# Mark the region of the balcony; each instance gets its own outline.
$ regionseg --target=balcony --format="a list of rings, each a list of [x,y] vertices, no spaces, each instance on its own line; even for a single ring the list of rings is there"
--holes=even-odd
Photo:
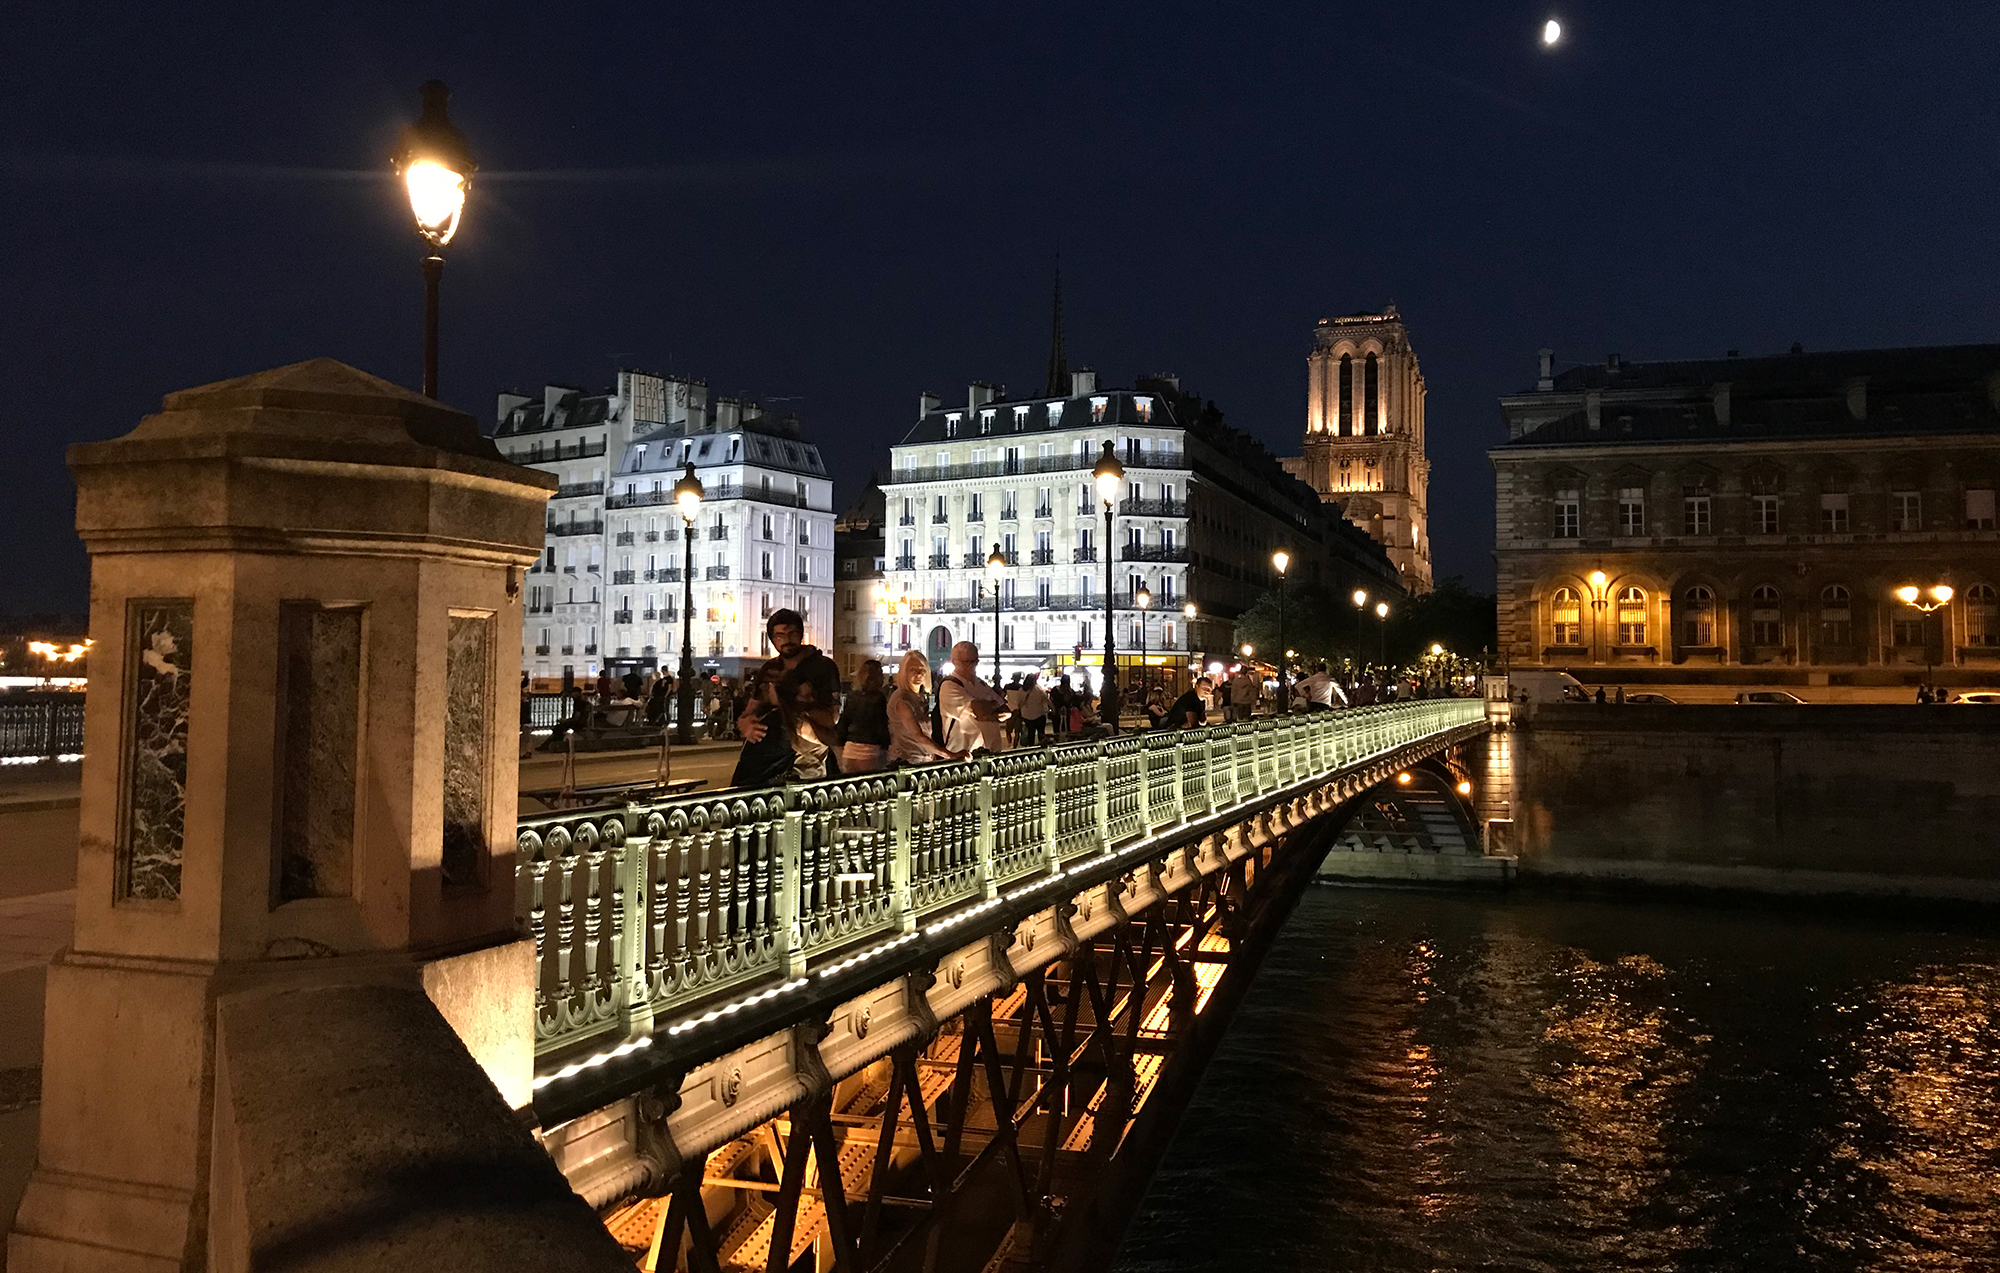
[[[1034,514],[1036,519],[1052,519],[1054,515],[1052,505],[1039,505]]]
[[[1098,562],[1098,557],[1094,547],[1089,548],[1079,548],[1073,551],[1072,560],[1074,564],[1090,564]]]
[[[598,646],[593,644],[583,646],[583,652],[585,656],[595,656],[598,652]]]
[[[551,647],[547,645],[538,645],[534,647],[534,653],[539,656],[546,656],[550,653]]]
[[[572,656],[575,652],[575,648],[571,645],[563,645],[560,649],[560,653],[564,656]]]
[[[741,499],[793,508],[811,508],[809,498],[793,492],[760,489],[750,490],[733,481],[721,481],[705,485],[704,503],[735,499]],[[675,502],[671,489],[649,491],[637,491],[626,494],[614,494],[607,497],[607,507],[613,509],[669,506]],[[601,448],[595,454],[603,454]]]
[[[946,553],[932,553],[929,558],[929,564],[931,569],[948,569],[950,562],[950,555]]]
[[[606,442],[601,439],[596,442],[581,442],[567,446],[555,442],[546,446],[539,443],[534,444],[524,450],[509,452],[507,458],[515,463],[527,465],[569,459],[598,457],[606,454]]]
[[[677,583],[681,582],[682,573],[680,567],[671,567],[652,570],[645,572],[643,577],[645,582]]]
[[[583,498],[601,496],[604,490],[604,482],[599,480],[580,483],[566,483],[559,486],[552,498],[556,499]]]
[[[1018,505],[1004,505],[999,516],[1002,522],[1011,522],[1019,520],[1018,511]]]
[[[1055,560],[1055,554],[1053,548],[1038,548],[1032,551],[1031,564],[1036,565],[1053,565]]]
[[[553,603],[538,604],[531,604],[526,611],[530,615],[549,615],[554,613]]]
[[[1168,563],[1185,563],[1188,559],[1187,547],[1175,545],[1164,545],[1146,546],[1127,544],[1121,551],[1119,560],[1128,561]]]
[[[654,622],[658,620],[659,616],[659,611],[654,608],[647,608],[642,613],[642,617],[645,622]]]
[[[966,519],[968,524],[985,524],[985,510],[981,507],[976,506],[969,509]]]
[[[635,572],[631,570],[620,570],[612,573],[611,582],[615,585],[632,585],[636,580]]]
[[[613,612],[612,621],[614,625],[630,625],[633,621],[633,611],[628,609]]]
[[[917,525],[917,520],[915,516],[911,514],[905,514],[899,520],[898,525],[906,527],[911,527]]]
[[[709,580],[728,580],[730,576],[730,566],[711,566],[706,569],[705,578]]]
[[[614,538],[614,546],[633,546],[635,542],[635,533],[627,531],[617,533]]]
[[[548,535],[557,536],[601,535],[605,529],[602,519],[588,521],[547,522],[545,528]]]
[[[916,566],[916,558],[912,555],[906,555],[895,558],[895,570],[914,570]]]
[[[969,552],[963,555],[962,562],[963,567],[967,569],[980,569],[986,564],[985,554]]]
[[[578,573],[578,568],[573,565],[566,565],[561,568],[561,573],[574,576]]]
[[[946,525],[950,522],[948,515],[943,513],[933,513],[931,520],[931,524],[936,525]]]
[[[711,541],[719,542],[727,541],[729,537],[728,527],[720,525],[715,525],[708,528],[707,538]]]
[[[644,533],[644,541],[648,543],[655,543],[661,540],[661,532],[654,530],[649,530]]]
[[[616,656],[621,658],[630,656],[632,652],[630,646],[618,646],[615,651]]]
[[[1099,453],[1094,449],[1083,455],[1074,454],[1045,457],[1025,457],[1012,461],[990,461],[974,464],[905,467],[894,472],[891,484],[928,483],[1013,475],[1088,471],[1095,466]],[[1129,454],[1120,458],[1127,469],[1186,469],[1188,465],[1186,452],[1178,450],[1163,450],[1142,454]]]
[[[1151,499],[1127,497],[1118,504],[1118,512],[1127,515],[1143,515],[1183,517],[1188,516],[1186,500],[1176,499]]]

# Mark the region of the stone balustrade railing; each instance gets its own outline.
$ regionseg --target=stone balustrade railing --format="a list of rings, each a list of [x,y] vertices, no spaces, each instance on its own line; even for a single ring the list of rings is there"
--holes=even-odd
[[[536,1053],[552,1062],[601,1036],[645,1033],[694,1016],[724,993],[767,982],[774,989],[862,946],[913,931],[922,920],[996,896],[998,889],[1188,822],[1202,820],[1401,747],[1482,720],[1481,699],[1444,699],[1308,714],[1003,753],[965,761],[769,789],[729,790],[523,818],[518,825],[517,906],[536,947]]]

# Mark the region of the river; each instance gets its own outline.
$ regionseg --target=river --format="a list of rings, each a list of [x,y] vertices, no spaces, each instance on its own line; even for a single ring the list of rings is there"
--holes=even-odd
[[[1119,1273],[1491,1270],[2000,1270],[2000,939],[1968,932],[1787,911],[1566,899],[1312,888],[1299,903],[1213,1060],[1119,1252]]]

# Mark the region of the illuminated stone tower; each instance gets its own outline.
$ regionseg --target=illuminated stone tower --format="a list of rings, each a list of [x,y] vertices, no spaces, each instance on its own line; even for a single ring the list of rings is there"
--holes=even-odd
[[[1428,464],[1425,453],[1424,381],[1401,318],[1392,304],[1385,311],[1322,319],[1317,325],[1309,366],[1309,399],[1302,457],[1285,460],[1287,469],[1313,487],[1325,501],[1339,505],[1347,518],[1383,544],[1411,592],[1429,591],[1433,581],[1427,518]]]

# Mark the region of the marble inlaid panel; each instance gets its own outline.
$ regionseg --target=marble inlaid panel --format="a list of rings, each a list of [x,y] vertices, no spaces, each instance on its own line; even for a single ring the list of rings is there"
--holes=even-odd
[[[450,615],[446,656],[446,696],[444,730],[442,871],[445,885],[480,884],[487,847],[486,827],[490,739],[492,616]]]
[[[180,897],[184,845],[193,618],[192,599],[132,601],[126,678],[127,734],[125,817],[119,852],[118,891],[122,899],[175,901]]]
[[[285,602],[280,609],[278,742],[278,900],[351,895],[360,698],[362,611],[355,607],[327,608],[313,602]]]

